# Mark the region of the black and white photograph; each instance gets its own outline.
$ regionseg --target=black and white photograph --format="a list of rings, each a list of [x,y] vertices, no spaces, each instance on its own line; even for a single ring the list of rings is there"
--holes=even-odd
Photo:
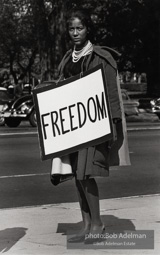
[[[160,251],[160,0],[154,0],[33,0],[0,0],[0,253],[11,255],[91,255],[158,255]]]

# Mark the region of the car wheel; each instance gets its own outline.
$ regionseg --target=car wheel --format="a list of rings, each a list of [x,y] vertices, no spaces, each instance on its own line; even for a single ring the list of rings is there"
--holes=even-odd
[[[0,118],[0,126],[4,126],[5,124],[5,118],[1,117]]]
[[[18,127],[20,124],[21,123],[21,119],[20,118],[16,118],[8,117],[10,118],[5,118],[5,122],[8,127]]]
[[[35,110],[33,110],[29,117],[29,121],[32,127],[37,127],[37,120]]]

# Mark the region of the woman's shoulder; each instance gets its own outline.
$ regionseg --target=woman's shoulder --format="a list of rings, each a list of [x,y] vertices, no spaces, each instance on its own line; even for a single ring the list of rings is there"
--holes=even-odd
[[[71,49],[67,51],[63,57],[58,67],[59,74],[60,73],[61,73],[66,63],[66,61],[67,63],[71,55],[72,51]]]
[[[104,54],[104,56],[111,56],[115,59],[119,58],[121,55],[121,53],[120,53],[116,50],[107,46],[98,46],[94,45],[93,47],[94,51],[100,54]]]
[[[121,56],[121,54],[115,50],[109,47],[105,46],[95,46],[94,44],[93,49],[94,53],[108,61],[114,68],[117,68],[116,59]]]
[[[69,49],[64,55],[61,61],[63,61],[67,58],[71,56],[72,50],[73,49]]]

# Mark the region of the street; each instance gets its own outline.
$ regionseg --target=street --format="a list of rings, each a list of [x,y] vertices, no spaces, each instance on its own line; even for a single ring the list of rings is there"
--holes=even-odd
[[[0,186],[0,208],[12,208],[17,207],[38,205],[57,204],[68,202],[77,202],[77,196],[74,183],[74,179],[55,187],[50,182],[49,175],[51,162],[49,160],[41,162],[39,148],[38,137],[35,129],[28,127],[22,127],[15,129],[10,129],[6,127],[1,127],[0,130]],[[159,148],[160,140],[160,130],[128,131],[129,147],[132,165],[128,167],[122,167],[117,170],[110,170],[110,178],[101,178],[97,179],[100,192],[100,198],[102,199],[124,197],[141,195],[160,194],[160,152]]]
[[[160,85],[160,0],[149,1],[142,0],[128,1],[123,0],[109,1],[60,1],[43,0],[39,1],[25,0],[2,0],[0,4],[0,165],[0,254],[13,255],[151,255],[160,255]],[[74,173],[77,167],[77,178],[86,177],[84,183],[75,183],[75,177],[56,186],[51,183],[51,167],[58,170],[69,172],[67,157],[62,162],[62,169],[58,165],[61,161],[53,163],[51,158],[60,156],[75,153],[70,157]],[[115,163],[128,161],[128,152],[130,156],[131,165],[110,167],[109,176],[103,171],[103,167]],[[86,174],[95,176],[98,190],[94,182],[88,181]],[[127,124],[128,142],[124,132],[124,141],[121,134]],[[112,149],[111,161],[108,152],[117,136],[117,140]],[[101,144],[108,140],[108,144]],[[92,147],[87,150],[83,148]]]

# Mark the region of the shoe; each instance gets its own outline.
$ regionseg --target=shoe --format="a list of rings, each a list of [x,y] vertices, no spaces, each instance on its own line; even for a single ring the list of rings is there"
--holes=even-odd
[[[82,231],[84,232],[80,234],[80,233],[76,235],[75,235],[67,240],[69,243],[77,243],[84,242],[84,241],[90,230],[89,229],[84,231]]]
[[[72,243],[79,243],[84,242],[85,238],[85,235],[81,236],[74,236],[68,239],[67,242]]]
[[[88,238],[86,239],[85,239],[84,243],[87,244],[93,244],[93,243],[102,241],[104,238],[103,239],[103,235],[105,232],[105,227],[104,225],[98,229],[94,230],[93,230],[88,234]]]

